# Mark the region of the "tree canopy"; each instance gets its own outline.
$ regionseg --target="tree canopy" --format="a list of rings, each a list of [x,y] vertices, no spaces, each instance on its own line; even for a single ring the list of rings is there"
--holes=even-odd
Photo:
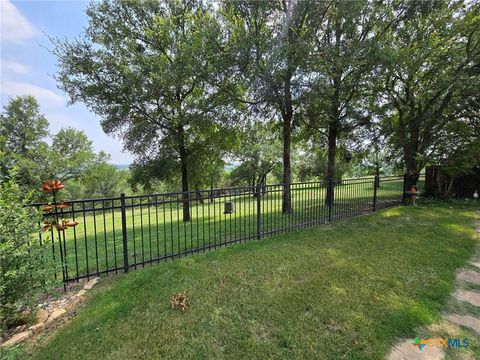
[[[186,222],[190,219],[188,195],[189,187],[189,169],[204,156],[211,156],[206,150],[211,143],[221,146],[229,146],[228,142],[221,141],[229,131],[228,126],[232,118],[232,102],[225,102],[225,97],[210,84],[221,81],[223,65],[221,55],[222,42],[220,26],[210,6],[200,1],[129,2],[125,1],[103,1],[89,5],[87,12],[89,23],[85,32],[79,39],[72,42],[57,40],[54,52],[58,57],[60,69],[56,77],[62,87],[70,96],[72,102],[81,101],[102,117],[102,125],[105,132],[120,135],[124,142],[124,147],[135,155],[134,169],[141,172],[147,171],[150,177],[167,178],[179,173],[185,200],[183,217]]]
[[[415,177],[419,172],[431,159],[430,155],[435,152],[435,144],[439,141],[446,142],[444,130],[448,125],[452,131],[458,126],[451,123],[461,121],[464,104],[478,97],[478,73],[472,71],[480,53],[479,28],[480,22],[478,5],[471,6],[463,2],[431,1],[433,2],[413,2],[399,3],[389,8],[391,18],[400,19],[394,31],[390,31],[385,38],[382,61],[378,67],[378,75],[382,82],[381,102],[384,112],[384,129],[394,150],[398,150],[398,157],[407,173]]]
[[[136,156],[132,168],[132,181],[151,188],[158,182],[179,182],[184,196],[183,219],[189,221],[189,190],[213,185],[224,170],[227,159],[237,159],[239,165],[227,179],[234,181],[247,178],[263,183],[268,173],[279,173],[278,160],[282,159],[283,213],[292,212],[290,183],[298,177],[336,178],[359,170],[408,172],[413,183],[420,171],[430,163],[463,162],[462,169],[470,166],[475,160],[467,155],[477,145],[479,89],[480,27],[479,5],[473,2],[440,0],[379,2],[335,0],[321,1],[223,1],[213,4],[202,1],[103,1],[90,3],[87,11],[88,25],[76,40],[52,39],[60,67],[55,77],[72,102],[82,102],[100,116],[105,133],[120,135],[126,149]],[[347,165],[341,157],[354,151],[355,164]],[[447,154],[447,144],[456,144],[454,153]],[[292,158],[299,160],[292,170]]]

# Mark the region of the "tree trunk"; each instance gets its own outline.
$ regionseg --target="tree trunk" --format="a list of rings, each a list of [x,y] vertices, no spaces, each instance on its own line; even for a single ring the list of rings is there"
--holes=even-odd
[[[409,191],[414,184],[416,187],[419,176],[418,173],[419,173],[417,155],[419,151],[420,139],[420,125],[422,121],[417,115],[417,112],[413,100],[413,94],[411,94],[409,82],[408,82],[406,87],[407,97],[409,99],[410,107],[409,111],[405,117],[407,121],[406,125],[404,125],[407,131],[403,130],[403,145],[404,159],[406,167],[406,174],[404,188],[405,186],[405,191]]]
[[[185,147],[184,130],[180,125],[178,137],[179,141],[179,150],[181,166],[182,195],[183,203],[183,221],[187,222],[191,220],[190,211],[189,192],[188,173],[188,154]]]
[[[257,184],[261,186],[261,191],[262,195],[265,195],[266,193],[266,174],[260,174],[257,181]],[[257,196],[256,191],[255,192],[255,196]]]
[[[334,91],[330,100],[330,118],[328,126],[328,146],[327,165],[326,178],[333,181],[335,177],[335,168],[336,146],[340,123],[340,97],[343,67],[335,61],[333,67],[333,74],[332,79]],[[337,60],[341,58],[340,51],[340,45],[342,34],[341,26],[338,18],[335,22],[335,51]],[[331,186],[327,186],[325,203],[333,205],[334,199],[334,184],[332,181]]]
[[[204,198],[202,192],[201,192],[199,187],[197,184],[195,190],[196,195],[196,199],[200,204],[204,204]]]
[[[213,183],[212,183],[210,188],[209,197],[209,202],[212,203],[214,202],[214,196],[213,187]]]
[[[406,172],[404,188],[404,191],[409,191],[412,186],[416,186],[419,178],[418,171],[418,165],[415,152],[412,152],[410,148],[405,150],[404,151],[405,156]],[[404,199],[408,200],[408,196],[404,195]]]
[[[455,178],[452,176],[449,181],[448,184],[448,185],[445,192],[445,198],[449,197],[450,194],[453,186],[453,181],[454,183]]]
[[[292,213],[291,196],[291,130],[291,122],[293,115],[291,112],[286,112],[283,117],[283,186],[282,209],[282,213],[287,214]]]
[[[335,176],[335,168],[336,146],[336,142],[338,134],[336,124],[331,123],[329,126],[328,135],[328,147],[327,166],[326,177],[327,181],[330,179],[334,180]],[[333,187],[327,186],[325,202],[328,205],[331,200],[332,200],[334,195],[334,191]]]

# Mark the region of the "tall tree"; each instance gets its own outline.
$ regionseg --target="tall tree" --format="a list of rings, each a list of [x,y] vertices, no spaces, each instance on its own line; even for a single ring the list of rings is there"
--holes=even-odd
[[[12,152],[20,155],[27,156],[29,152],[42,142],[48,134],[48,122],[44,115],[40,112],[40,107],[36,99],[32,96],[20,96],[10,99],[8,103],[4,108],[4,112],[1,114],[0,135],[6,139],[5,146]]]
[[[235,29],[234,33],[238,42],[243,45],[237,70],[244,73],[252,79],[248,82],[251,102],[264,105],[267,111],[273,111],[282,131],[283,148],[282,152],[283,168],[283,182],[284,186],[282,206],[283,213],[291,213],[292,207],[290,184],[292,180],[291,157],[292,135],[295,117],[304,93],[303,78],[300,73],[300,65],[304,60],[308,47],[308,35],[309,9],[313,2],[305,1],[289,0],[285,1],[234,1],[226,2],[227,11],[235,13],[234,21],[230,23]]]
[[[68,93],[72,102],[82,101],[91,109],[102,117],[102,125],[105,133],[121,135],[125,148],[135,155],[137,166],[168,165],[179,165],[183,196],[183,221],[190,221],[189,200],[189,159],[193,153],[202,152],[198,144],[215,141],[215,135],[221,133],[230,117],[228,112],[223,112],[224,98],[218,94],[210,84],[219,74],[218,67],[222,65],[220,34],[220,27],[209,5],[201,1],[113,1],[105,0],[98,3],[91,3],[87,10],[89,22],[83,37],[73,41],[54,40],[55,46],[53,53],[58,57],[60,69],[56,77],[62,89]],[[161,174],[163,169],[156,166],[156,173]]]
[[[301,153],[297,162],[298,177],[299,181],[308,181],[314,179],[320,179],[322,180],[327,178],[328,158],[328,146],[327,146],[325,137],[320,137],[316,138],[311,138],[301,146]],[[354,162],[350,160],[348,161],[338,161],[338,159],[343,159],[349,151],[346,142],[342,142],[337,145],[336,153],[337,159],[335,167],[335,172],[332,179],[336,180],[340,180],[347,174],[351,174],[353,168]]]
[[[52,138],[49,154],[47,161],[45,173],[45,178],[50,178],[57,177],[66,180],[76,178],[92,163],[95,158],[92,141],[87,136],[84,131],[69,127],[60,129]]]
[[[264,123],[255,123],[246,128],[241,139],[241,145],[234,157],[241,163],[230,173],[230,178],[234,184],[247,184],[252,187],[258,184],[265,185],[267,177],[272,171],[282,163],[282,143],[277,133],[272,129],[272,124]]]
[[[21,185],[30,189],[40,185],[40,180],[41,166],[45,159],[48,148],[45,140],[48,134],[48,122],[44,115],[40,112],[40,107],[34,96],[18,96],[18,97],[10,99],[4,110],[0,116],[0,155],[0,172],[6,175],[12,167],[17,167],[17,176]]]
[[[82,174],[79,180],[83,186],[83,192],[82,196],[85,198],[104,197],[102,198],[109,197],[118,196],[119,193],[129,188],[128,183],[128,170],[120,170],[114,165],[108,163],[110,156],[102,152],[100,152],[94,162],[89,165]]]
[[[311,132],[315,137],[319,133],[326,137],[327,147],[327,162],[325,175],[327,179],[334,179],[336,173],[335,169],[339,139],[348,139],[356,129],[367,124],[370,120],[367,111],[368,100],[371,95],[369,83],[367,79],[377,60],[377,42],[385,30],[391,24],[385,24],[380,9],[382,5],[377,2],[334,0],[323,3],[323,7],[315,8],[316,15],[313,27],[314,34],[313,39],[314,45],[305,64],[305,71],[308,75],[310,90],[308,100],[304,102],[305,119]],[[331,198],[333,189],[329,187],[326,196],[326,202]]]
[[[472,70],[480,53],[480,27],[479,6],[469,2],[457,1],[418,1],[393,3],[390,18],[401,18],[395,30],[390,32],[383,43],[385,55],[377,74],[383,83],[382,98],[377,101],[384,105],[385,129],[394,150],[397,150],[403,161],[403,166],[408,175],[407,186],[416,183],[419,171],[424,167],[433,149],[432,147],[447,125],[459,118],[461,108],[456,104],[463,104],[478,93],[474,79],[478,74]]]

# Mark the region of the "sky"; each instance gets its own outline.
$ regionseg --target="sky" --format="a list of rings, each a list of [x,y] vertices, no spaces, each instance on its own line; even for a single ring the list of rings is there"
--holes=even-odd
[[[105,134],[100,126],[100,118],[90,111],[82,104],[68,105],[68,96],[60,90],[52,76],[56,71],[56,57],[48,51],[52,48],[48,36],[72,39],[80,34],[88,22],[84,11],[89,2],[68,0],[62,1],[46,1],[36,0],[22,1],[0,0],[0,93],[2,110],[8,102],[9,98],[27,94],[35,96],[39,103],[42,111],[50,123],[50,130],[53,134],[63,127],[72,127],[83,130],[92,141],[96,151],[104,150],[111,155],[111,162],[115,164],[130,164],[134,158],[130,154],[122,151],[122,144],[120,140]]]

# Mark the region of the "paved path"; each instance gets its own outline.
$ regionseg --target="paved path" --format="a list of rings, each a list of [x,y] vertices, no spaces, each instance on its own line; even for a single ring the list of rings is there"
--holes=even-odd
[[[388,360],[436,360],[443,359],[444,355],[443,351],[439,348],[436,347],[420,350],[414,345],[412,339],[406,339],[408,340],[403,340],[395,345],[392,351],[388,357]]]
[[[454,296],[457,300],[467,302],[472,305],[478,307],[480,307],[480,292],[469,290],[467,290],[457,289],[455,293],[454,292]]]
[[[480,285],[480,273],[476,271],[464,269],[463,269],[458,273],[457,278],[458,280],[477,285]]]
[[[469,315],[448,314],[444,316],[447,320],[456,324],[462,326],[469,328],[479,334],[480,334],[480,319],[470,315]]]
[[[461,269],[457,274],[457,288],[453,295],[458,301],[467,303],[480,308],[480,291],[477,291],[464,288],[470,284],[480,285],[480,252],[478,252],[469,264],[473,266],[477,270],[465,269]],[[415,345],[412,339],[398,341],[386,359],[388,360],[440,360],[444,358],[445,354],[441,348],[437,347],[429,347],[421,350]],[[480,334],[480,319],[470,315],[461,315],[453,313],[444,315],[445,320],[456,325],[468,328],[476,333]],[[480,222],[477,222],[477,232],[480,236]]]

